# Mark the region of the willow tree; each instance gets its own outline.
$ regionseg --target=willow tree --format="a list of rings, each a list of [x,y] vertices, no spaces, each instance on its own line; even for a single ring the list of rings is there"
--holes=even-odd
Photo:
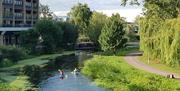
[[[166,20],[163,26],[160,31],[160,35],[162,39],[161,38],[160,44],[162,61],[163,63],[170,64],[172,66],[180,66],[180,17],[177,18],[168,20]]]
[[[178,20],[180,19],[175,19],[178,17],[180,8],[180,4],[179,0],[142,0],[144,1],[143,18],[141,19],[139,24],[140,28],[140,46],[142,51],[144,51],[144,57],[146,57],[146,59],[149,55],[153,60],[155,59],[160,60],[160,62],[171,65],[172,66],[180,64],[178,60],[180,60],[179,53],[180,46],[178,46],[179,44],[179,38],[178,33],[179,35],[178,28]],[[128,0],[121,0],[126,4]],[[136,2],[141,0],[129,0],[131,1],[135,1]]]

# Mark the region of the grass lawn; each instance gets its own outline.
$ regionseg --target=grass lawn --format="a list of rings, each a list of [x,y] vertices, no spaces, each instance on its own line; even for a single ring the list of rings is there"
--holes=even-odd
[[[148,62],[145,58],[141,57],[139,57],[139,60],[142,62],[155,68],[163,71],[171,72],[180,74],[180,67],[171,67],[167,65],[155,62],[156,61],[150,61],[149,65]]]
[[[16,79],[17,76],[14,74],[14,70],[24,66],[27,65],[41,65],[48,62],[50,58],[51,59],[52,59],[54,58],[62,55],[66,55],[74,53],[75,52],[69,51],[65,52],[64,52],[60,54],[55,54],[43,55],[41,56],[28,59],[25,59],[20,61],[16,64],[10,67],[0,68],[0,78],[8,82],[11,82]]]
[[[94,58],[91,59],[85,62],[85,65],[82,71],[82,73],[91,78],[95,81],[97,85],[110,89],[110,91],[179,91],[180,87],[179,89],[180,82],[177,80],[165,78],[166,77],[161,76],[146,72],[142,70],[136,69],[130,65],[125,62],[122,56],[107,56],[95,55]]]

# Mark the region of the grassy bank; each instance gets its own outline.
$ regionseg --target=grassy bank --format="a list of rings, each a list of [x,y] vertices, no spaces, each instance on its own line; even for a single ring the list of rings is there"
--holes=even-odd
[[[179,91],[180,89],[180,82],[176,80],[170,79],[165,78],[160,76],[145,72],[141,70],[136,69],[124,62],[123,57],[115,56],[93,56],[95,57],[91,59],[86,62],[84,67],[82,71],[82,73],[93,79],[97,84],[98,85],[114,91]]]
[[[12,66],[3,68],[0,68],[0,76],[1,80],[2,80],[9,83],[15,80],[17,76],[16,71],[17,70],[26,65],[39,65],[39,66],[43,65],[43,64],[48,62],[50,60],[48,59],[53,59],[59,56],[71,54],[74,52],[62,52],[64,53],[56,54],[43,55],[36,57],[32,58],[19,61],[18,63]]]
[[[163,71],[171,72],[180,74],[180,67],[171,67],[169,66],[156,61],[151,60],[148,64],[147,58],[146,60],[144,57],[139,57],[139,60],[142,62],[155,68]]]
[[[46,68],[46,65],[48,65],[48,63],[54,63],[54,62],[58,57],[59,61],[63,60],[61,58],[67,57],[67,55],[71,55],[75,52],[64,52],[60,54],[54,54],[44,55],[37,57],[32,58],[19,61],[17,64],[9,67],[3,68],[0,69],[0,89],[3,91],[38,91],[38,86],[39,82],[45,78],[47,76],[49,76],[48,70],[50,69]],[[54,60],[51,60],[52,59]]]

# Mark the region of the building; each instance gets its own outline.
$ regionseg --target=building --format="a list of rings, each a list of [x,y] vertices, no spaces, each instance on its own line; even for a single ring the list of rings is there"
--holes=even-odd
[[[28,30],[37,22],[39,14],[38,15],[39,9],[39,0],[0,0],[0,35],[0,45],[9,45],[18,44],[18,36],[16,32],[25,31],[23,30]]]
[[[53,18],[53,20],[58,21],[60,21],[65,22],[69,20],[69,17],[67,16],[58,16],[54,15]]]

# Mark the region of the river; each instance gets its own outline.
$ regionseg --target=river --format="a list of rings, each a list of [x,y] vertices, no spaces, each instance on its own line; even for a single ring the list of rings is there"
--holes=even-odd
[[[96,86],[95,83],[91,82],[89,79],[82,75],[81,74],[76,76],[77,75],[75,75],[70,72],[65,72],[66,78],[62,80],[62,79],[59,78],[59,74],[55,74],[54,76],[49,78],[41,83],[40,90],[41,91],[107,91],[104,89]]]
[[[62,80],[60,78],[58,73],[54,73],[56,74],[52,77],[48,78],[48,79],[43,81],[40,85],[40,91],[106,91],[105,89],[98,87],[91,81],[86,77],[81,74],[77,75],[77,76],[73,74],[69,71],[65,71],[66,78]],[[81,52],[77,52],[76,55],[78,55],[78,63],[79,67],[82,67],[83,63],[83,61],[89,58],[91,58],[91,56],[93,56],[88,53]]]

